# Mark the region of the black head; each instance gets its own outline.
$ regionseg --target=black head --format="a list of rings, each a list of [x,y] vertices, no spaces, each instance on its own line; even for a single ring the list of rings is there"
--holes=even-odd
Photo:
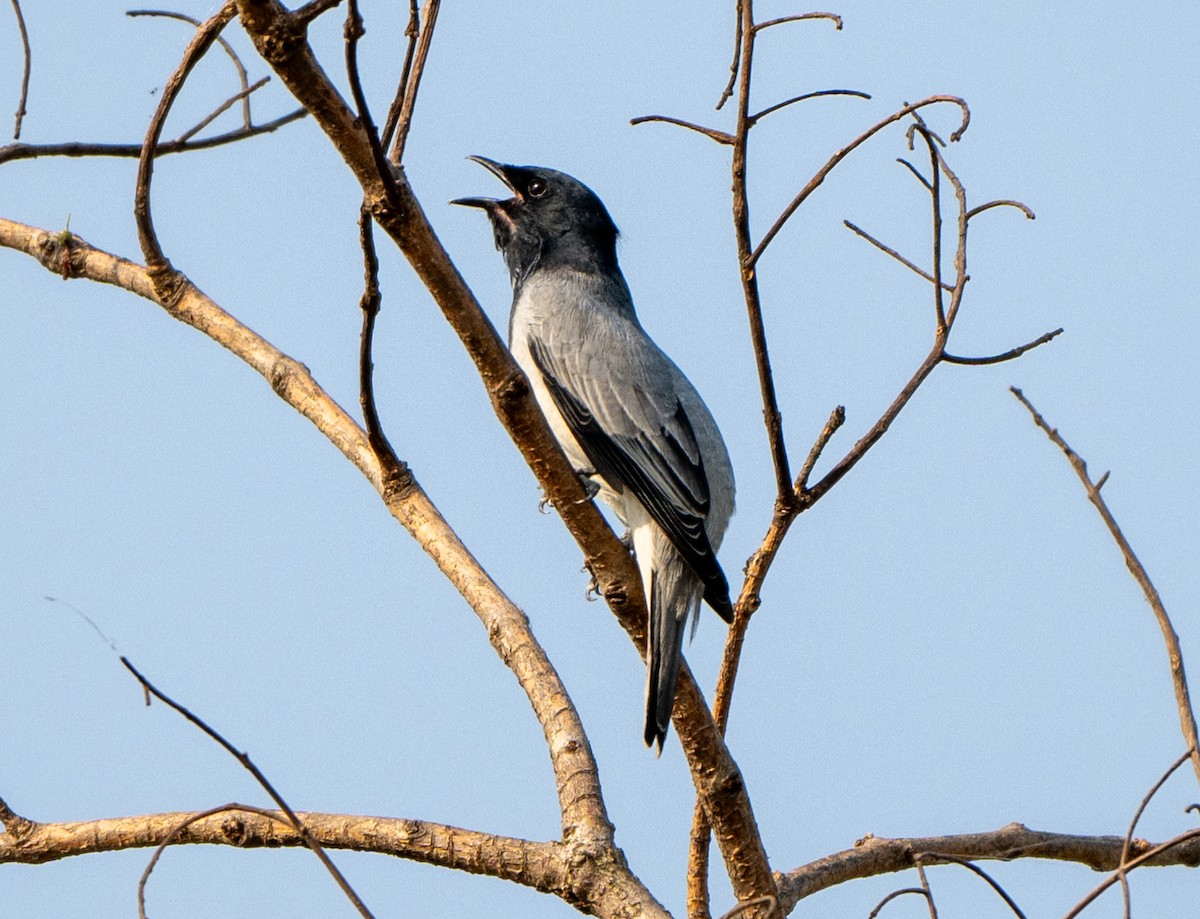
[[[563,265],[583,270],[617,270],[616,245],[618,230],[600,199],[584,184],[566,174],[543,167],[505,165],[480,156],[470,156],[500,179],[513,193],[513,197],[503,200],[479,197],[456,199],[452,203],[486,210],[492,224],[497,248],[503,253],[514,283],[518,284],[536,268]]]

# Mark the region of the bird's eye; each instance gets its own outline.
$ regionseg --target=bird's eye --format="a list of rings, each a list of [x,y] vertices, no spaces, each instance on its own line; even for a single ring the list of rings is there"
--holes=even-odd
[[[542,198],[548,193],[549,189],[548,184],[542,179],[535,178],[527,185],[527,192],[530,197],[535,198]]]

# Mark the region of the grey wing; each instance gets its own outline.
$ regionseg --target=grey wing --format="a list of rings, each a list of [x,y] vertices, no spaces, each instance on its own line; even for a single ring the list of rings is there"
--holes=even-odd
[[[710,487],[696,433],[676,389],[674,367],[653,345],[616,337],[604,343],[614,350],[603,353],[604,374],[586,372],[587,360],[578,347],[552,349],[536,334],[528,335],[529,352],[555,404],[578,443],[600,476],[617,492],[627,489],[636,497],[704,585],[704,600],[729,623],[733,615],[728,586],[704,526],[711,506]]]

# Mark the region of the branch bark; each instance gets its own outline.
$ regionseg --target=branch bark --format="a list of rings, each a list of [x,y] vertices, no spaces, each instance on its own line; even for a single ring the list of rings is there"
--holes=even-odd
[[[0,218],[0,246],[30,254],[51,271],[118,286],[163,307],[173,317],[201,331],[242,359],[269,382],[277,395],[303,415],[357,467],[380,494],[390,513],[421,545],[481,619],[494,648],[525,690],[545,733],[556,778],[565,840],[585,838],[611,844],[612,828],[605,811],[594,757],[577,713],[558,676],[532,633],[526,615],[506,596],[471,555],[410,472],[400,480],[383,477],[377,457],[362,429],[320,386],[304,366],[275,348],[212,301],[186,279],[182,279],[167,303],[159,299],[147,268],[92,247],[69,232],[56,234]]]
[[[238,0],[241,21],[262,56],[319,124],[363,188],[365,203],[377,222],[401,250],[474,361],[496,413],[581,548],[607,602],[640,651],[645,647],[645,604],[637,572],[630,556],[588,498],[536,405],[528,383],[441,244],[401,170],[380,173],[364,128],[321,69],[305,39],[304,26],[275,0]],[[772,891],[773,880],[742,777],[713,721],[707,705],[688,668],[682,668],[673,719],[699,795],[704,799],[738,899],[748,899]]]

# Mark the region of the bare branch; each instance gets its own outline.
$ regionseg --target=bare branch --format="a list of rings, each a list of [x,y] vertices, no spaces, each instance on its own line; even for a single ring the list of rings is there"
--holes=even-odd
[[[420,34],[420,15],[417,0],[409,0],[409,17],[404,33],[407,39],[405,53],[396,91],[387,115],[381,141],[385,147],[390,146],[398,124],[406,95],[417,41]]]
[[[824,427],[812,447],[794,484],[794,489],[798,494],[803,492],[807,487],[807,483],[813,469],[820,456],[836,431],[844,424],[846,416],[844,406],[839,405],[834,409]]]
[[[240,99],[246,101],[245,112],[247,120],[243,127],[243,131],[254,127],[249,120],[249,112],[248,99],[251,94],[264,86],[270,81],[270,76],[265,76],[227,99],[191,128],[179,136],[179,141],[185,142],[211,123]]]
[[[735,0],[735,31],[734,46],[729,79],[715,107],[717,111],[721,110],[732,95],[737,81],[739,64],[742,52],[743,30],[742,0]]]
[[[1063,333],[1064,329],[1060,328],[1044,334],[1029,342],[997,355],[985,357],[969,357],[953,355],[948,353],[943,353],[943,360],[949,363],[963,365],[986,365],[1000,363],[1014,359],[1029,351],[1046,343]]]
[[[968,869],[980,877],[1000,896],[1019,919],[1028,919],[1016,903],[1000,884],[993,879],[989,874],[967,859],[958,856],[935,852],[922,852],[914,857],[919,867],[926,862],[947,862],[957,864]]]
[[[23,121],[26,111],[31,71],[31,49],[26,26],[20,4],[20,0],[11,0],[23,49],[23,70],[18,105],[15,115],[13,140],[19,140]]]
[[[371,913],[316,839],[309,834],[303,823],[245,751],[239,751],[223,736],[198,716],[162,692],[143,675],[123,654],[119,660],[137,680],[147,694],[157,699],[179,714],[222,747],[249,772],[286,816],[287,821],[317,857],[361,915],[368,919],[372,919]],[[147,868],[139,888],[139,905],[141,908],[145,881],[158,857],[157,853]],[[167,845],[178,833],[177,829],[164,841],[163,846]],[[145,919],[144,911],[140,911],[140,916]]]
[[[309,109],[363,187],[365,198],[377,223],[392,237],[461,340],[477,368],[497,414],[577,542],[611,609],[638,649],[645,649],[645,607],[636,567],[595,506],[590,502],[533,398],[529,384],[440,243],[402,173],[389,185],[380,175],[363,129],[316,62],[306,41],[297,40],[292,15],[275,0],[238,0],[241,22],[258,49],[296,98]],[[773,884],[745,784],[716,727],[698,686],[685,666],[681,672],[674,721],[697,788],[704,797],[739,900],[769,891]]]
[[[754,25],[754,31],[758,32],[782,24],[801,21],[820,20],[826,20],[834,23],[836,30],[840,31],[843,26],[843,21],[840,15],[827,12],[811,12],[809,13],[785,16],[765,21]]]
[[[902,896],[909,895],[919,895],[925,898],[928,904],[932,905],[932,897],[930,893],[927,889],[919,887],[913,888],[903,888],[895,890],[886,895],[869,913],[867,919],[876,919],[884,907],[890,902]]]
[[[1018,209],[1025,215],[1027,219],[1034,220],[1035,216],[1034,212],[1026,205],[1021,202],[1010,199],[1002,199],[989,202],[975,207],[967,211],[966,218],[969,220],[981,213],[994,208],[1007,207]]]
[[[867,232],[848,220],[843,220],[844,225],[857,235],[870,243],[883,252],[896,260],[931,284],[937,283],[934,277],[898,252]],[[943,290],[953,291],[953,286],[942,282]]]
[[[155,280],[155,289],[165,292],[172,282],[170,266],[159,243],[154,229],[150,205],[150,187],[153,171],[154,151],[161,134],[166,117],[183,85],[194,66],[205,54],[222,29],[232,20],[236,13],[236,0],[225,0],[219,12],[203,23],[198,29],[185,50],[181,61],[166,85],[148,129],[139,160],[135,196],[134,214],[140,244],[147,263],[147,269]]]
[[[752,0],[742,0],[740,6],[742,17],[742,56],[738,89],[738,106],[734,148],[731,163],[733,198],[733,220],[743,293],[758,376],[764,419],[776,482],[776,502],[785,508],[795,504],[791,484],[792,478],[770,359],[756,272],[753,264],[747,172],[747,160],[749,132],[753,124],[749,111],[751,78],[756,35],[754,24]]]
[[[217,36],[216,41],[231,60],[235,68],[241,90],[240,94],[233,97],[235,101],[239,98],[243,100],[243,128],[249,128],[252,122],[249,98],[251,90],[248,80],[248,73],[235,49],[222,36]],[[182,13],[164,10],[129,10],[126,14],[130,18],[146,17],[170,18],[188,23],[197,28],[202,27],[202,21]],[[192,129],[191,134],[195,133],[217,116],[225,108],[221,108],[198,126]]]
[[[1159,594],[1110,511],[1100,492],[1100,485],[1092,482],[1088,473],[1086,463],[1046,421],[1018,388],[1010,387],[1011,391],[1030,413],[1035,423],[1064,454],[1084,486],[1089,500],[1097,510],[1124,558],[1128,569],[1140,587],[1158,622],[1166,647],[1182,733],[1190,751],[1194,770],[1200,780],[1200,749],[1194,712],[1190,699],[1179,640]]]
[[[816,98],[831,96],[844,96],[855,97],[867,100],[873,98],[868,94],[857,90],[839,89],[832,89],[810,92],[796,96],[775,104],[749,117],[749,121],[752,126],[766,116],[796,103]]]
[[[1128,880],[1123,866],[1128,862],[1130,849],[1136,828],[1146,808],[1157,793],[1182,764],[1190,759],[1192,751],[1188,749],[1160,777],[1143,798],[1134,815],[1125,836],[1118,871],[1123,896],[1125,917],[1129,919],[1130,913],[1130,892]]]
[[[1182,847],[1189,843],[1200,842],[1200,829],[1194,829],[1181,834],[1166,842],[1148,849],[1136,858],[1122,865],[1080,901],[1065,915],[1063,919],[1074,919],[1101,894],[1119,880],[1123,880],[1128,871],[1147,863],[1170,850]]]
[[[323,14],[335,8],[341,4],[342,0],[309,0],[311,1],[296,9],[293,14],[297,23],[306,27],[311,22]]]
[[[931,105],[946,103],[958,106],[962,113],[961,123],[951,136],[952,141],[959,140],[969,125],[970,111],[964,99],[949,95],[935,95],[903,107],[877,123],[835,153],[794,198],[782,212],[750,254],[746,268],[752,268],[778,233],[803,202],[820,186],[836,166],[861,145],[884,129],[914,112]]]
[[[734,136],[726,132],[668,116],[651,115],[637,117],[630,120],[631,125],[655,122],[676,125],[701,134],[723,145],[731,145],[735,143]]]
[[[876,876],[908,869],[914,866],[914,853],[937,853],[967,860],[1035,858],[1078,863],[1099,871],[1113,871],[1120,865],[1124,839],[1118,836],[1085,836],[1032,830],[1018,823],[1012,823],[996,831],[939,837],[887,839],[869,836],[851,848],[822,858],[788,872],[781,877],[780,889],[781,905],[786,914],[802,899],[850,880]],[[1169,845],[1157,846],[1134,840],[1132,847],[1139,865],[1200,865],[1200,834],[1197,829],[1191,838],[1171,840]]]
[[[146,919],[145,904],[145,891],[150,876],[162,855],[168,847],[176,843],[185,830],[193,824],[218,814],[239,812],[253,814],[269,820],[276,820],[288,827],[295,829],[289,820],[273,812],[260,808],[234,803],[229,803],[189,816],[180,822],[163,840],[154,851],[139,881],[137,889],[138,915],[140,919]]]
[[[394,142],[390,153],[391,161],[398,165],[403,161],[403,156],[415,109],[416,100],[431,44],[440,8],[440,0],[426,0],[422,12],[421,19],[423,23],[419,30],[414,56],[404,84],[404,95]]]
[[[144,147],[141,143],[119,144],[76,142],[66,142],[57,144],[11,144],[0,148],[0,164],[12,161],[57,156],[139,158]],[[157,144],[152,155],[156,158],[172,154],[184,153],[213,148],[269,133],[308,115],[307,109],[299,108],[280,117],[248,129],[242,128],[197,140],[177,139]]]
[[[65,256],[69,259],[71,275],[121,287],[164,308],[171,316],[194,327],[234,353],[268,381],[276,394],[314,424],[364,475],[381,496],[390,513],[408,531],[475,611],[497,653],[518,679],[548,740],[556,782],[565,838],[611,844],[612,831],[603,802],[595,760],[578,715],[560,679],[530,629],[528,619],[498,587],[450,527],[410,472],[397,482],[387,479],[363,430],[321,388],[304,365],[287,356],[226,312],[181,276],[171,298],[160,299],[147,268],[102,251],[69,234],[54,234],[0,218],[0,246],[28,253],[57,274]]]

